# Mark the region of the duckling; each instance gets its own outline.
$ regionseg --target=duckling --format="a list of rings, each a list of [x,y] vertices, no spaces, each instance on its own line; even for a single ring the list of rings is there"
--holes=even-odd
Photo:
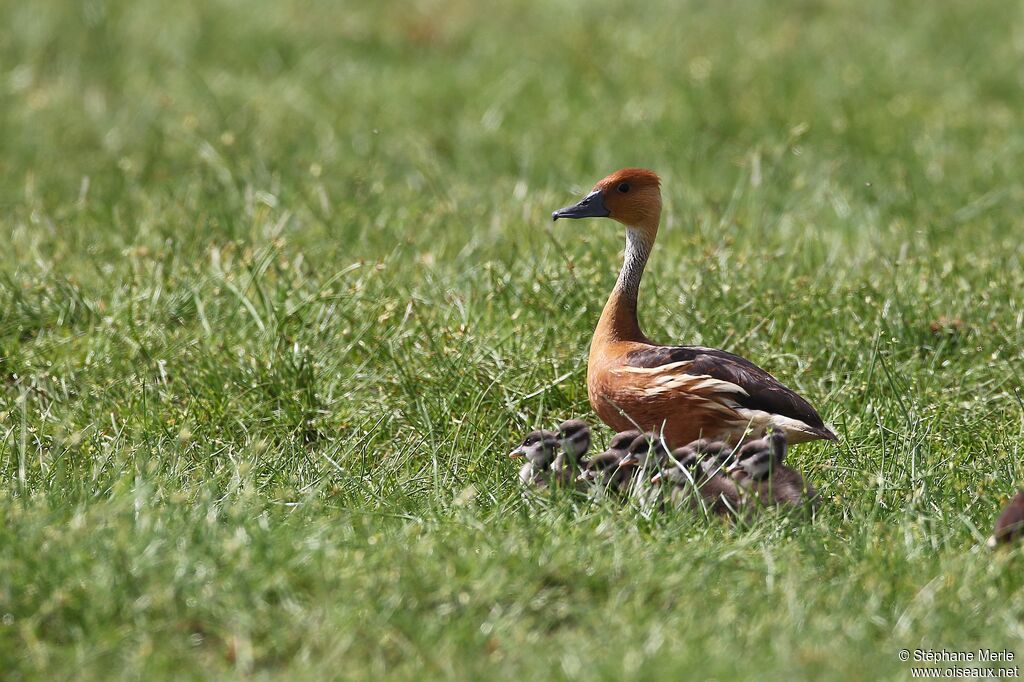
[[[519,480],[524,485],[532,485],[538,487],[547,487],[551,474],[551,466],[555,459],[558,446],[558,434],[548,430],[536,430],[527,434],[520,446],[510,452],[509,457],[514,458],[523,458],[527,460],[520,469]]]
[[[700,468],[702,476],[706,479],[719,478],[724,477],[731,481],[727,473],[727,469],[735,461],[735,452],[731,446],[722,441],[714,441],[698,452],[700,456]]]
[[[600,418],[613,429],[624,430],[636,424],[647,430],[659,430],[669,446],[685,445],[701,436],[735,442],[751,431],[757,437],[771,430],[782,430],[792,444],[817,439],[837,440],[812,406],[802,397],[749,360],[721,350],[697,346],[665,346],[651,342],[641,330],[637,315],[639,285],[659,229],[662,206],[659,176],[650,170],[628,167],[605,177],[577,204],[552,212],[552,220],[609,217],[626,227],[625,263],[594,331],[588,361],[588,399]]]
[[[632,443],[638,436],[642,435],[639,430],[631,429],[616,434],[609,442],[608,450],[612,450],[620,452],[624,455]]]
[[[669,497],[676,506],[686,504],[694,508],[705,506],[718,515],[727,515],[735,513],[740,503],[740,494],[734,482],[723,473],[732,455],[731,449],[723,442],[708,443],[702,440],[674,450],[671,456],[676,465],[670,467],[662,474],[655,476],[652,482],[664,480],[673,486]],[[699,492],[702,503],[692,494],[695,487]]]
[[[670,460],[664,468],[653,475],[650,483],[657,485],[667,485],[671,486],[668,496],[672,505],[678,507],[685,506],[696,508],[699,504],[694,494],[695,490],[699,491],[699,457],[691,446],[686,446],[672,451]]]
[[[988,540],[988,547],[993,548],[1002,545],[1008,545],[1020,539],[1024,534],[1024,490],[1019,490],[1014,497],[1003,510],[997,518],[992,536]]]
[[[591,443],[591,431],[589,425],[582,420],[575,419],[564,421],[558,428],[558,434],[560,441],[561,451],[556,457],[552,466],[555,480],[561,484],[566,484],[574,482],[578,476],[580,464],[590,447]]]
[[[628,466],[645,466],[649,460],[658,461],[662,458],[667,457],[668,453],[663,442],[656,433],[648,432],[639,435],[631,442],[621,464]]]
[[[733,463],[728,467],[727,471],[750,498],[764,505],[801,505],[809,502],[813,509],[817,504],[817,493],[798,471],[784,463],[787,450],[786,436],[781,432],[773,432],[766,437],[749,442],[740,448]]]
[[[603,480],[603,474],[617,467],[620,460],[627,454],[629,446],[640,433],[639,431],[630,430],[616,434],[610,441],[607,450],[591,458],[585,462],[581,463],[581,472],[577,480],[583,482],[594,482],[599,478]]]
[[[631,485],[641,502],[645,503],[653,501],[652,496],[653,491],[649,483],[653,474],[661,471],[668,463],[669,453],[662,439],[656,433],[648,432],[636,437],[630,445],[626,455],[620,462],[619,468],[625,470],[626,485]]]
[[[582,465],[582,470],[576,480],[586,485],[594,486],[596,490],[609,490],[613,492],[619,492],[623,484],[628,478],[629,468],[620,469],[620,463],[626,453],[609,449],[591,458]]]

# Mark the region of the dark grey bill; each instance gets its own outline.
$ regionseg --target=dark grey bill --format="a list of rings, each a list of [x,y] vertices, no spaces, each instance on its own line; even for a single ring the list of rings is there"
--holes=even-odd
[[[601,190],[595,190],[582,199],[581,201],[574,205],[557,210],[552,213],[552,220],[556,221],[560,218],[608,217],[611,213],[606,207],[603,200],[603,194]]]

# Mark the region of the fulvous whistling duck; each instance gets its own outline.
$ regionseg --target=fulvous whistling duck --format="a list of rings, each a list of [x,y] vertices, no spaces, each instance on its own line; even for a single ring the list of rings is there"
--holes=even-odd
[[[619,465],[620,469],[627,472],[627,478],[633,491],[643,505],[651,501],[650,479],[653,474],[659,472],[669,459],[669,453],[662,439],[652,432],[639,435],[631,444],[625,457],[621,460]]]
[[[555,432],[546,430],[536,430],[527,434],[521,444],[508,455],[512,458],[523,458],[527,460],[520,469],[519,478],[522,485],[533,485],[539,487],[546,487],[551,474],[551,467],[555,459],[559,443],[558,436]]]
[[[706,507],[718,515],[728,515],[739,508],[740,495],[735,483],[724,474],[726,464],[732,457],[732,450],[725,442],[718,441],[710,443],[702,439],[671,452],[674,465],[654,477],[651,482],[667,481],[673,487],[669,497],[676,506],[686,504],[695,509]],[[700,501],[693,493],[694,487],[700,496]]]
[[[617,433],[609,442],[608,450],[619,452],[620,456],[624,456],[628,451],[629,447],[638,436],[642,435],[640,431],[632,429]]]
[[[571,419],[563,422],[559,425],[557,431],[560,442],[561,451],[557,457],[552,468],[556,471],[561,472],[565,470],[567,476],[572,475],[568,480],[575,479],[579,464],[589,450],[591,443],[591,430],[587,423],[578,419]]]
[[[617,492],[628,482],[632,470],[632,466],[620,467],[621,462],[629,455],[629,447],[637,437],[641,435],[639,431],[629,430],[618,434],[612,438],[606,451],[592,457],[583,464],[578,480]]]
[[[735,462],[729,467],[728,472],[736,478],[740,487],[744,490],[751,500],[765,506],[772,505],[800,505],[809,501],[813,507],[817,505],[817,493],[797,470],[785,464],[787,445],[785,436],[780,432],[774,432],[764,438],[749,442],[742,446],[736,456]]]
[[[653,463],[663,461],[668,457],[668,452],[662,440],[653,431],[637,436],[630,445],[624,458],[622,464],[629,466],[645,466],[649,461]]]
[[[609,482],[611,473],[616,470],[620,461],[625,455],[625,451],[615,451],[609,449],[587,460],[581,467],[581,472],[576,479],[581,482],[605,485]]]
[[[560,440],[561,452],[557,455],[551,468],[554,473],[554,480],[563,485],[574,484],[578,477],[581,461],[589,450],[591,443],[591,431],[589,426],[586,422],[576,419],[571,419],[561,423],[558,428],[558,436]]]
[[[555,211],[551,218],[609,217],[626,226],[625,262],[594,332],[590,348],[587,383],[590,403],[602,420],[617,432],[635,426],[657,432],[673,447],[704,437],[736,442],[748,434],[756,438],[771,430],[782,430],[792,444],[819,439],[837,440],[835,435],[806,400],[750,361],[725,351],[695,346],[668,346],[652,343],[641,331],[637,315],[638,292],[643,272],[657,235],[662,207],[659,177],[652,171],[629,167],[605,177],[577,204]]]
[[[1008,545],[1024,536],[1024,491],[1018,491],[1014,497],[999,515],[996,521],[993,534],[988,541],[988,546],[994,548],[1000,545]]]

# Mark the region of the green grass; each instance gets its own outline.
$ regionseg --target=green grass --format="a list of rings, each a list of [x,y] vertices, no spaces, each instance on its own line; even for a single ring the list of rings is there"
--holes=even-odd
[[[498,9],[467,0],[407,3],[0,1],[0,530],[0,676],[16,679],[306,678],[617,679],[657,678],[908,679],[899,648],[1024,648],[1024,555],[992,555],[981,546],[1000,503],[1023,477],[1022,440],[1024,128],[1020,126],[1024,12],[996,0],[919,5],[878,2],[515,2]],[[584,383],[589,336],[619,265],[622,232],[607,220],[552,225],[548,216],[606,173],[631,164],[662,173],[667,213],[641,296],[641,319],[653,339],[720,346],[752,358],[809,398],[842,435],[840,445],[800,445],[791,455],[827,500],[812,525],[769,514],[747,529],[565,497],[524,501],[505,453],[524,430],[572,416],[591,418]],[[963,320],[961,328],[929,329],[940,318]]]

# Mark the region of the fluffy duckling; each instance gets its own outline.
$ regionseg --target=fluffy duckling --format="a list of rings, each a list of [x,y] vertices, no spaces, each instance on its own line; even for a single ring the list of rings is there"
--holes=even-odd
[[[660,227],[662,204],[659,176],[648,169],[624,168],[604,178],[578,203],[553,212],[552,219],[610,218],[625,227],[625,257],[620,273],[593,333],[588,361],[587,384],[590,403],[601,419],[615,430],[627,429],[636,424],[645,429],[658,430],[671,447],[687,443],[703,435],[736,442],[751,430],[759,436],[771,430],[783,430],[792,443],[821,439],[837,440],[808,401],[747,359],[721,350],[698,346],[671,346],[654,343],[642,332],[637,315],[640,284]]]
[[[734,459],[734,450],[729,444],[723,441],[708,441],[701,439],[691,444],[699,458],[700,472],[703,478],[708,480],[725,476],[726,469],[731,465]]]
[[[632,429],[620,432],[615,435],[609,443],[608,450],[612,450],[620,452],[624,455],[634,440],[642,434],[639,430]]]
[[[521,444],[508,455],[512,458],[523,458],[527,459],[520,470],[519,477],[521,484],[542,487],[547,487],[551,473],[551,467],[555,459],[559,444],[558,434],[548,430],[536,430],[527,434]]]
[[[669,453],[663,441],[657,434],[649,432],[636,437],[630,445],[626,455],[620,462],[620,470],[625,470],[625,485],[632,485],[634,489],[640,496],[642,501],[648,501],[651,493],[649,482],[653,474],[660,472],[668,463]]]
[[[671,458],[675,464],[653,478],[652,482],[665,481],[672,486],[670,500],[677,506],[685,504],[693,508],[704,507],[719,515],[727,515],[733,513],[739,508],[740,494],[735,484],[724,472],[732,456],[731,448],[723,442],[708,443],[701,440],[673,451]],[[694,487],[699,492],[702,503],[693,495]]]
[[[691,447],[687,446],[672,451],[670,460],[665,467],[651,478],[651,484],[671,486],[668,496],[671,503],[676,507],[685,506],[696,508],[696,499],[693,493],[695,489],[699,490],[699,457]]]
[[[662,438],[652,432],[646,432],[635,437],[629,446],[623,464],[630,465],[644,466],[649,462],[653,464],[660,463],[668,459],[669,453]]]
[[[749,497],[764,505],[801,505],[808,501],[814,507],[817,503],[817,493],[798,471],[784,463],[787,450],[786,436],[780,432],[773,432],[766,437],[749,442],[740,448],[734,463],[727,468],[728,472]]]
[[[589,425],[581,420],[573,419],[562,422],[558,428],[558,433],[561,449],[552,465],[552,469],[555,473],[555,480],[562,484],[567,484],[576,481],[579,471],[581,462],[591,446],[591,431]]]
[[[989,539],[987,544],[991,548],[1003,545],[1008,545],[1024,537],[1024,490],[1019,490],[1014,497],[1002,511],[996,521],[993,534]]]
[[[639,431],[631,430],[616,434],[609,443],[608,449],[585,462],[581,463],[581,472],[577,479],[582,482],[608,484],[607,478],[617,467],[622,458],[626,456],[629,446],[640,433]]]
[[[598,489],[610,490],[616,493],[620,490],[624,481],[628,479],[629,468],[621,469],[619,465],[626,453],[609,449],[591,458],[583,464],[582,470],[577,479],[581,483],[594,486]]]

